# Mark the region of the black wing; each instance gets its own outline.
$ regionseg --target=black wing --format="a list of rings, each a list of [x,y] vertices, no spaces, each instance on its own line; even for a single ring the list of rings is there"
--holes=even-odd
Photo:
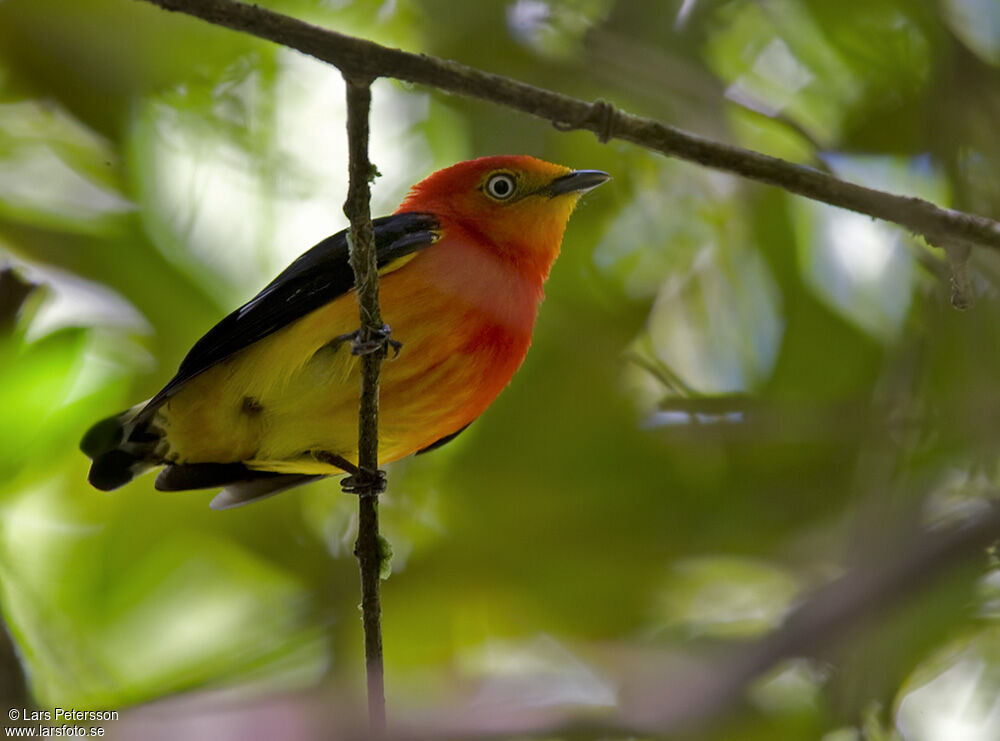
[[[148,420],[157,407],[186,382],[235,353],[346,293],[353,287],[354,278],[350,263],[346,230],[327,238],[300,256],[251,300],[219,322],[194,345],[182,362],[177,373],[163,389],[153,397],[136,418],[137,427]],[[434,243],[438,224],[432,215],[420,213],[404,213],[373,220],[378,264],[380,268],[397,259]]]

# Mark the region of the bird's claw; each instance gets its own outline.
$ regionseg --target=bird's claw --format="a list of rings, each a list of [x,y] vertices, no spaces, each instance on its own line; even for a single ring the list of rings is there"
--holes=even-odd
[[[312,454],[318,460],[332,465],[349,474],[340,481],[343,493],[352,493],[362,497],[369,496],[376,496],[387,491],[387,477],[384,470],[373,470],[357,466],[342,456],[328,451],[317,451]]]
[[[356,356],[372,354],[384,348],[392,348],[394,352],[393,357],[398,356],[402,346],[401,342],[391,338],[392,330],[388,324],[384,324],[378,329],[357,330],[354,334],[352,341],[351,352]],[[368,335],[362,339],[362,334]]]
[[[338,336],[332,341],[335,346],[350,339],[352,355],[359,356],[373,354],[385,348],[393,348],[393,359],[398,356],[403,346],[402,342],[391,338],[391,328],[386,323],[380,329],[361,329]]]
[[[341,481],[342,492],[355,494],[362,497],[369,496],[376,496],[387,491],[387,479],[385,471],[379,469],[374,471],[364,468],[358,468],[357,472],[345,477]]]

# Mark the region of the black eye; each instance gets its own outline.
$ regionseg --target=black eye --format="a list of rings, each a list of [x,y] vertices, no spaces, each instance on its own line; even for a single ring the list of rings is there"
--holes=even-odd
[[[514,179],[511,175],[503,173],[498,173],[490,177],[486,183],[485,188],[488,195],[497,200],[504,200],[509,198],[514,194],[516,184]]]

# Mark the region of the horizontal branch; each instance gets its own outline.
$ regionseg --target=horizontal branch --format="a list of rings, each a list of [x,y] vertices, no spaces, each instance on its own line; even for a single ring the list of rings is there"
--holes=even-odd
[[[847,182],[815,169],[689,133],[650,118],[624,113],[602,102],[593,103],[447,60],[393,49],[365,40],[313,26],[297,19],[234,0],[144,0],[168,10],[182,12],[234,30],[249,33],[302,52],[333,65],[349,76],[388,77],[488,101],[542,118],[564,129],[585,129],[595,133],[603,140],[620,139],[652,150],[782,188],[808,198],[899,224],[937,244],[948,238],[1000,249],[1000,223],[984,217],[939,207],[925,200],[902,196]]]

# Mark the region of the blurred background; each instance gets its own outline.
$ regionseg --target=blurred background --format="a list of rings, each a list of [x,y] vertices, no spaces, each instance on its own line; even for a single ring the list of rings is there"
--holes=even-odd
[[[452,162],[493,153],[527,153],[573,167],[606,169],[615,180],[587,197],[571,221],[526,364],[493,407],[462,436],[438,452],[393,466],[380,515],[393,550],[392,575],[382,586],[389,714],[401,719],[446,706],[560,708],[594,719],[614,710],[630,666],[667,657],[687,668],[766,636],[815,590],[843,573],[865,573],[920,546],[922,536],[983,516],[997,487],[1000,438],[1000,265],[992,254],[973,254],[974,309],[954,311],[942,256],[899,228],[584,133],[569,133],[494,106],[384,80],[374,86],[372,159],[383,174],[374,185],[374,214],[393,211],[409,185]],[[364,684],[357,567],[352,555],[357,502],[328,481],[235,511],[209,511],[210,492],[157,494],[148,476],[110,495],[91,490],[77,442],[89,423],[150,396],[170,377],[191,343],[307,247],[345,226],[346,158],[343,87],[337,71],[289,50],[129,0],[0,0],[0,267],[11,268],[0,284],[0,603],[11,644],[0,650],[0,697],[7,706],[118,709],[123,717],[106,727],[113,738],[312,738],[329,735],[332,708],[357,708]],[[261,5],[382,43],[453,59],[587,99],[603,97],[628,110],[877,187],[1000,217],[1000,2],[996,0],[384,0],[269,0]],[[799,649],[723,702],[684,737],[708,740],[983,741],[1000,738],[1000,568],[979,546],[856,613],[849,629]]]

